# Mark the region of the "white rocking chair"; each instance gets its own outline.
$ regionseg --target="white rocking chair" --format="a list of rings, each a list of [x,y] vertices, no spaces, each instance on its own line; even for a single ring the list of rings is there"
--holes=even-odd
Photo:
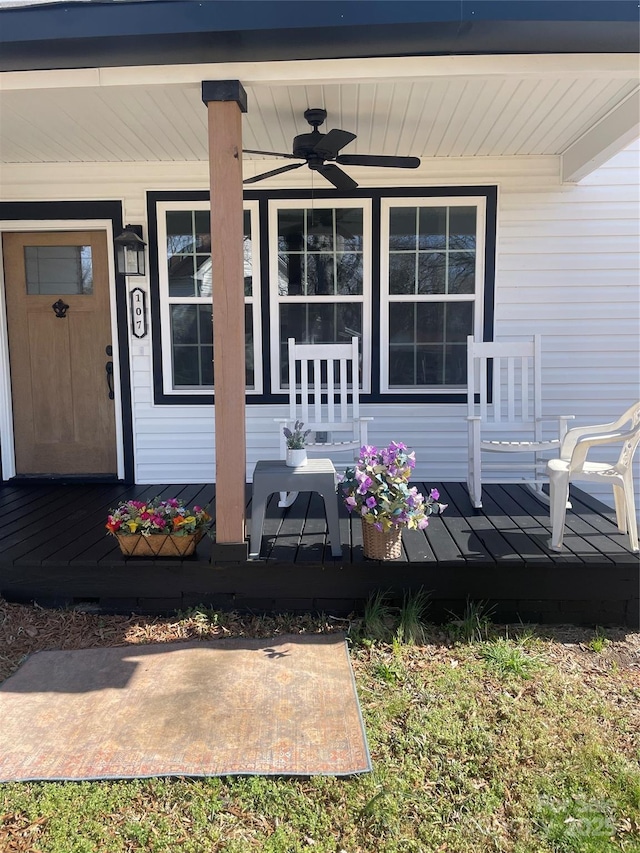
[[[563,441],[559,459],[552,459],[546,464],[550,482],[550,501],[552,528],[551,549],[557,551],[562,549],[567,500],[570,482],[577,481],[602,482],[610,484],[613,488],[617,525],[620,531],[628,533],[631,549],[639,551],[637,524],[635,509],[632,469],[633,456],[640,441],[640,402],[636,402],[617,421],[606,424],[574,428],[568,431]],[[592,446],[623,445],[616,463],[587,461],[587,455]]]
[[[542,414],[541,397],[541,338],[537,334],[532,340],[523,342],[477,342],[468,336],[467,368],[468,472],[468,492],[475,508],[482,508],[482,483],[524,483],[534,490],[537,497],[547,503],[549,499],[541,488],[546,481],[544,452],[554,451],[559,452],[562,440],[567,431],[567,423],[573,416],[558,416],[558,436],[546,439],[543,434],[543,420]],[[487,461],[484,454],[502,454],[503,461]]]
[[[281,458],[286,458],[286,442],[283,430],[284,426],[292,429],[296,421],[303,421],[305,430],[311,429],[310,441],[306,444],[307,453],[326,456],[340,452],[351,452],[351,459],[356,458],[361,446],[367,444],[367,425],[373,418],[360,416],[359,401],[359,365],[358,338],[354,336],[348,344],[310,344],[296,343],[294,338],[288,338],[289,390],[289,418],[275,421],[280,425],[280,442]],[[280,493],[279,507],[291,506],[297,496],[298,492]]]

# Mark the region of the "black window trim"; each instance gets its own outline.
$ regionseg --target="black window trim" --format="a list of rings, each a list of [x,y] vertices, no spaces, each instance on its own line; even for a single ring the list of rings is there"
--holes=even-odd
[[[246,394],[246,405],[283,405],[289,400],[285,394],[271,394],[270,321],[270,297],[268,283],[268,201],[292,199],[346,199],[369,198],[372,204],[372,230],[373,240],[371,264],[372,275],[371,304],[372,327],[371,332],[371,393],[361,396],[361,403],[385,403],[393,405],[403,403],[466,404],[466,392],[392,393],[380,393],[380,249],[378,242],[380,231],[380,203],[382,198],[405,198],[416,197],[439,198],[466,196],[486,198],[486,230],[484,266],[485,270],[483,301],[483,340],[493,339],[495,291],[497,212],[498,187],[494,185],[432,187],[418,186],[386,188],[359,188],[348,193],[340,193],[334,190],[291,190],[245,191],[244,198],[259,203],[261,292],[263,394]],[[160,327],[160,307],[157,202],[209,200],[209,190],[169,191],[147,191],[147,216],[149,240],[149,277],[152,332],[153,397],[155,405],[201,406],[214,404],[214,395],[164,394],[163,385]]]

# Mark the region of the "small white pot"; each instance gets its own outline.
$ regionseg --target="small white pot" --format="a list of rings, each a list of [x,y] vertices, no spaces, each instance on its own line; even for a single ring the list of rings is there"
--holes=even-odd
[[[300,467],[306,465],[308,460],[306,450],[304,449],[287,449],[286,461],[286,465],[290,467]]]

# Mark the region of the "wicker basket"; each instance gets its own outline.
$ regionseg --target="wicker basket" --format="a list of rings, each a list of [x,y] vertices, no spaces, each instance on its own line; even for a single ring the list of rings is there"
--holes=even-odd
[[[179,536],[171,534],[156,534],[148,536],[115,534],[122,553],[127,556],[144,557],[181,557],[193,554],[198,543],[204,535],[204,531],[197,531],[196,533],[183,536]]]
[[[402,529],[399,527],[393,527],[389,530],[384,532],[379,530],[372,524],[362,521],[363,541],[364,556],[371,559],[380,560],[390,560],[399,558],[401,554],[401,539]]]

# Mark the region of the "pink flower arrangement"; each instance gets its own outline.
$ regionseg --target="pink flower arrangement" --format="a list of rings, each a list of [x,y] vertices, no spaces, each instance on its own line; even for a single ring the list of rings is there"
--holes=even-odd
[[[438,503],[439,497],[438,489],[431,489],[427,499],[408,483],[415,464],[415,453],[408,451],[406,445],[392,441],[389,446],[381,449],[371,446],[362,446],[360,456],[355,466],[347,469],[341,481],[344,501],[349,512],[357,512],[366,523],[373,524],[378,530],[386,531],[394,527],[404,526],[415,529],[425,529],[428,525],[428,516],[444,512],[448,504]]]
[[[120,504],[117,508],[110,510],[106,526],[108,532],[114,535],[141,535],[146,536],[164,534],[183,536],[192,534],[209,526],[211,518],[206,509],[196,505],[189,509],[184,503],[175,498],[160,501],[157,497],[147,501],[130,500]]]

